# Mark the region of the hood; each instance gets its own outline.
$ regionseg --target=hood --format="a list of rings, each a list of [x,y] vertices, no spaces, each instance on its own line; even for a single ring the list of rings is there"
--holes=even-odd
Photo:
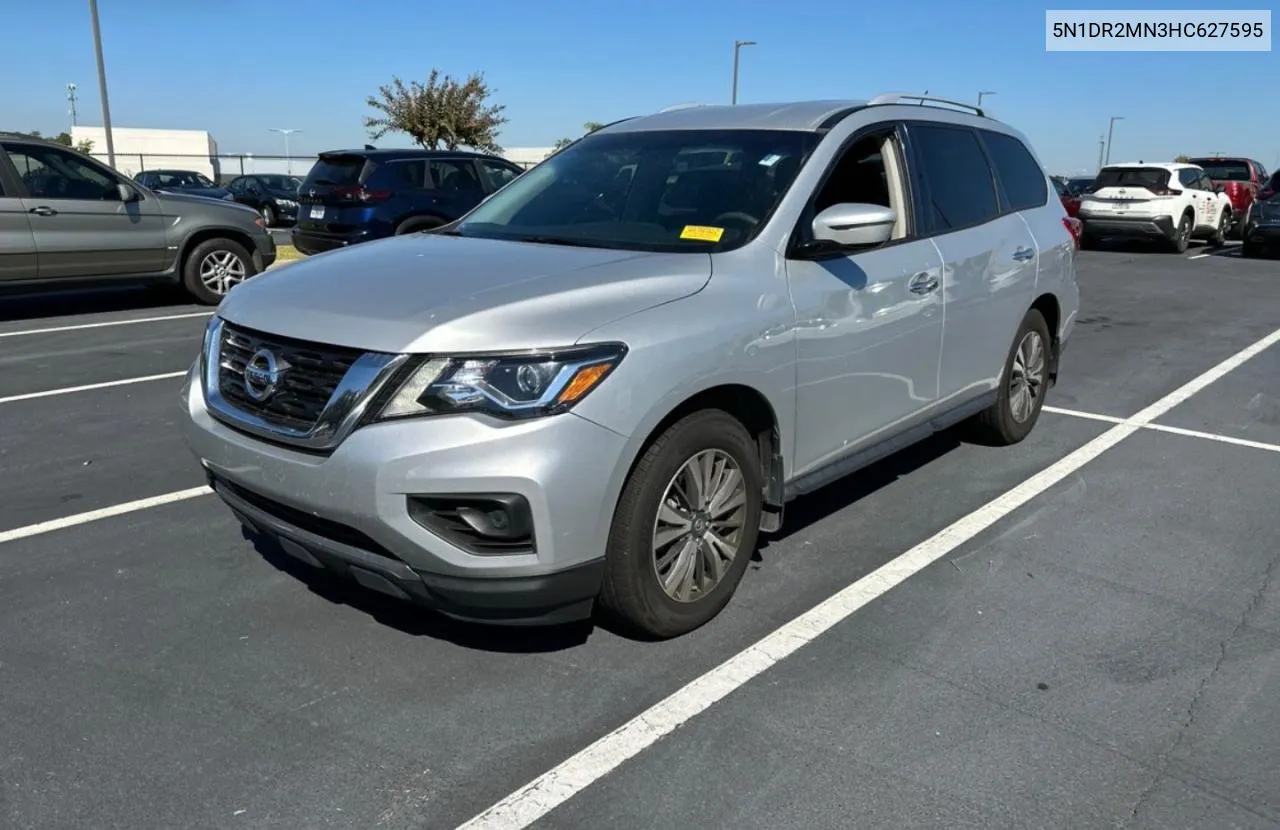
[[[1272,198],[1256,202],[1254,208],[1257,214],[1257,219],[1272,222],[1280,221],[1280,199],[1274,196]]]
[[[162,205],[172,205],[181,210],[181,206],[188,205],[209,207],[212,202],[230,209],[242,210],[256,217],[258,212],[254,209],[231,200],[213,198],[197,195],[192,195],[191,191],[153,191],[154,195],[161,201]]]
[[[546,348],[572,344],[589,331],[620,318],[698,292],[712,273],[709,253],[670,254],[583,248],[425,234],[408,234],[328,252],[273,269],[235,287],[222,301],[218,314],[233,323],[279,335],[373,351],[390,352],[447,352]]]
[[[163,189],[156,191],[168,194],[173,194],[195,196],[214,199],[224,199],[230,195],[229,191],[223,188],[218,188],[195,188]]]

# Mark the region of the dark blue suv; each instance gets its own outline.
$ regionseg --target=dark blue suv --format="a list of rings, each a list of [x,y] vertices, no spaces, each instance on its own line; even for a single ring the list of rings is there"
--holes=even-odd
[[[292,237],[294,246],[303,254],[312,254],[380,238],[433,228],[454,221],[502,186],[524,172],[518,165],[493,155],[455,151],[368,149],[321,152],[298,192],[298,214]]]

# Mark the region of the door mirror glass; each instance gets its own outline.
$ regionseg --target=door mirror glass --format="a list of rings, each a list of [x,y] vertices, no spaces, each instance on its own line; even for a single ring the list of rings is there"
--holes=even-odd
[[[894,209],[880,205],[859,203],[844,203],[827,207],[815,217],[812,224],[812,231],[815,242],[832,244],[842,247],[865,247],[883,244],[890,239],[897,217]]]
[[[118,183],[116,187],[116,192],[118,197],[121,202],[130,202],[140,199],[140,194],[130,186],[124,183]]]

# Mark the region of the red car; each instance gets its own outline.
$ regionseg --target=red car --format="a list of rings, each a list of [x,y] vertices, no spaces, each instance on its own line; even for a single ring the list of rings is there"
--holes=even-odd
[[[1065,182],[1059,177],[1053,177],[1052,181],[1056,190],[1069,217],[1077,217],[1080,204],[1080,198],[1078,194],[1072,193]]]
[[[1216,186],[1220,186],[1231,201],[1234,223],[1233,232],[1238,233],[1247,225],[1258,191],[1266,185],[1269,175],[1263,166],[1255,160],[1244,157],[1227,157],[1213,156],[1190,158],[1187,163],[1202,167]]]

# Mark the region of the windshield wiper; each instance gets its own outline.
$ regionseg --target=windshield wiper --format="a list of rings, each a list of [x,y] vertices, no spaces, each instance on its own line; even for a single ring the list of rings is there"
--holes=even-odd
[[[546,235],[529,236],[511,237],[512,241],[518,241],[539,244],[545,244],[575,247],[598,248],[604,246],[577,239]]]

